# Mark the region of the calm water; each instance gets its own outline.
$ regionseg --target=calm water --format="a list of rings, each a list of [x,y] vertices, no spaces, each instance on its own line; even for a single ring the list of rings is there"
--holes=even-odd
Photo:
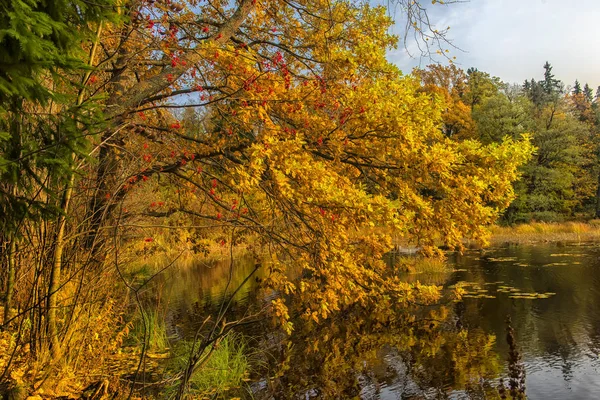
[[[483,255],[475,254],[453,257],[457,267],[466,270],[453,273],[451,281],[455,282],[461,280],[481,283],[500,282],[504,283],[486,286],[495,299],[465,299],[464,318],[469,326],[476,326],[496,335],[498,339],[496,348],[499,354],[506,355],[507,351],[504,336],[503,316],[511,316],[527,372],[527,396],[532,399],[600,399],[600,247],[596,245],[563,246],[526,246],[490,251]],[[531,293],[557,293],[548,298],[531,300],[511,297],[508,293],[497,293],[498,286],[507,286]]]
[[[460,282],[472,294],[459,303],[450,303],[440,309],[416,311],[421,321],[435,321],[417,324],[406,315],[382,316],[352,310],[319,327],[298,328],[287,346],[282,341],[284,337],[275,333],[260,334],[269,328],[255,327],[248,331],[260,353],[268,354],[260,364],[268,365],[266,374],[273,376],[278,366],[285,365],[285,372],[269,384],[258,374],[252,387],[255,398],[349,398],[382,399],[485,398],[507,372],[506,316],[510,316],[526,373],[526,392],[529,399],[600,399],[600,245],[537,245],[495,249],[448,256],[455,272],[433,276],[413,276],[409,278],[450,287]],[[216,264],[201,264],[180,268],[160,283],[169,310],[168,321],[172,334],[181,336],[221,302],[227,285],[231,264],[224,262]],[[232,319],[260,307],[262,299],[256,294],[254,276],[237,296],[232,309]],[[230,292],[254,269],[253,260],[243,260],[234,265]]]

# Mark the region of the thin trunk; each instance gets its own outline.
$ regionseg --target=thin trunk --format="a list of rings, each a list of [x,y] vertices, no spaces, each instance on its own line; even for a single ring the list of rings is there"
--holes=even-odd
[[[600,218],[600,171],[598,174],[598,184],[596,192],[596,197],[595,214],[595,218]]]
[[[59,217],[57,223],[58,228],[56,238],[53,262],[49,281],[47,321],[48,325],[48,333],[51,343],[52,354],[56,357],[60,352],[60,343],[58,335],[56,316],[58,292],[60,288],[60,284],[62,268],[62,258],[64,251],[65,243],[64,238],[66,223],[66,215],[68,211],[72,195],[72,191],[75,175],[71,173],[69,179],[68,185],[61,200],[61,209],[63,212]]]
[[[100,246],[96,246],[97,235],[111,200],[111,194],[116,184],[116,172],[118,168],[118,162],[112,145],[117,138],[113,131],[121,124],[121,117],[114,118],[108,129],[103,132],[100,138],[100,147],[98,157],[98,165],[97,169],[95,190],[90,201],[89,210],[90,229],[85,241],[86,248],[91,248],[94,255],[98,252]],[[119,95],[125,91],[126,83],[128,78],[126,72],[128,63],[129,53],[125,44],[130,26],[124,26],[120,33],[121,41],[117,58],[113,67],[113,74],[110,80],[110,84],[112,93],[107,102],[107,110],[110,110],[119,100]]]
[[[15,260],[16,254],[16,240],[15,235],[11,235],[9,239],[8,260],[8,271],[7,284],[5,298],[5,305],[4,312],[3,323],[5,323],[10,319],[11,315],[11,311],[13,299],[16,271],[16,264]]]
[[[47,308],[47,314],[48,336],[51,342],[51,350],[54,357],[58,356],[60,352],[60,344],[57,326],[57,319],[56,315],[57,307],[58,292],[61,286],[62,260],[65,247],[65,238],[66,223],[72,196],[75,179],[74,171],[70,171],[69,174],[66,188],[61,199],[60,209],[61,213],[58,218],[57,223],[57,229],[53,261],[49,281]],[[98,27],[95,40],[90,51],[89,61],[88,65],[92,66],[95,58],[102,29],[102,22]],[[80,89],[76,102],[77,106],[83,104],[85,83],[92,73],[89,70],[84,76],[82,82],[82,89]],[[74,164],[76,153],[71,153],[71,160]]]

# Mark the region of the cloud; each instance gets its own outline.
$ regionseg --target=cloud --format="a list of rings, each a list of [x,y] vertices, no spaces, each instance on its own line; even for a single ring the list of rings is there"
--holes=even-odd
[[[465,69],[472,66],[510,82],[521,82],[529,78],[541,79],[543,72],[543,65],[546,60],[552,64],[555,75],[569,85],[576,79],[583,83],[588,82],[593,87],[600,85],[600,35],[596,26],[600,19],[600,0],[579,0],[575,2],[560,0],[473,0],[465,3],[428,7],[433,21],[440,27],[451,26],[449,34],[456,46],[466,51],[453,51],[458,64]],[[400,49],[389,54],[389,59],[398,64],[400,68],[407,72],[420,62],[427,63],[421,60],[410,59]]]

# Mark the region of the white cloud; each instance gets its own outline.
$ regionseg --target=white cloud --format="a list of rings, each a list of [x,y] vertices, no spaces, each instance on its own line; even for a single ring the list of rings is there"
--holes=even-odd
[[[445,6],[429,6],[432,19],[440,27],[451,26],[449,33],[455,44],[466,52],[454,51],[458,64],[465,69],[472,66],[497,76],[508,82],[520,82],[529,78],[542,79],[543,63],[548,60],[553,66],[554,75],[569,85],[576,79],[583,83],[587,82],[594,88],[600,85],[600,30],[596,27],[600,20],[600,0],[473,0],[467,3],[461,3]],[[420,60],[410,60],[400,49],[389,55],[390,60],[396,63],[408,73]]]

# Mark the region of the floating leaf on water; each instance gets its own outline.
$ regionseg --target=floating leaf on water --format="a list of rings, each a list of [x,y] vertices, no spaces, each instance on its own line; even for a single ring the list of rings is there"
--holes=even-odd
[[[496,298],[495,296],[484,294],[466,294],[461,297],[466,298],[484,299],[491,299]]]
[[[491,258],[487,258],[487,261],[498,262],[506,262],[517,261],[517,257],[503,257],[495,258],[489,257]]]
[[[527,267],[531,266],[528,264],[522,263],[519,263],[515,264],[516,266],[523,267]]]
[[[561,262],[555,262],[557,263],[552,263],[546,264],[543,266],[565,266],[569,265],[569,263]]]
[[[459,281],[455,284],[457,285],[468,286],[474,284],[473,282],[461,281]]]
[[[454,269],[453,272],[466,272],[469,270],[462,268],[464,269]]]

